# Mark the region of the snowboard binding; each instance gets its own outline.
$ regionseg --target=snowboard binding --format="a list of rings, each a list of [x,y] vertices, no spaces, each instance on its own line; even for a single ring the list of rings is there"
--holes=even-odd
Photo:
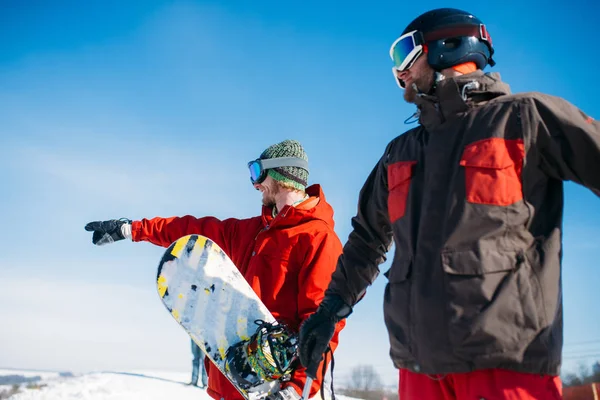
[[[267,382],[277,381],[282,382],[289,380],[291,372],[297,359],[298,340],[296,335],[283,324],[266,322],[261,320],[255,320],[258,327],[257,331],[248,340],[240,342],[230,347],[226,353],[225,367],[228,375],[238,385],[245,390],[259,386]]]

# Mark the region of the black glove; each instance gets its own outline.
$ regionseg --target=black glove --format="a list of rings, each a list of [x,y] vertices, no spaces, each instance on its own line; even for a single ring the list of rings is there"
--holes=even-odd
[[[89,222],[85,227],[85,231],[93,231],[93,235],[92,240],[93,244],[100,246],[124,239],[126,239],[122,231],[122,226],[125,224],[131,224],[131,220],[124,218],[118,220],[98,221]]]
[[[317,369],[324,353],[326,352],[330,342],[335,332],[335,327],[338,322],[348,316],[352,313],[352,308],[348,305],[337,295],[327,295],[320,304],[316,312],[309,317],[300,327],[299,340],[299,357],[302,364],[306,369],[307,375],[314,379],[316,377]]]

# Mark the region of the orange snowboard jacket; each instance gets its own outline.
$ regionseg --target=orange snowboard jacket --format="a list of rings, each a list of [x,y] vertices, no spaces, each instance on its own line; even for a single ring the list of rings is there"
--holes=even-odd
[[[228,255],[275,318],[297,332],[302,322],[315,311],[323,298],[343,247],[334,230],[333,209],[327,202],[320,186],[312,185],[306,191],[310,197],[295,207],[285,206],[274,218],[272,207],[263,207],[262,215],[247,219],[231,219],[220,220],[214,217],[195,218],[191,216],[145,219],[132,222],[132,241],[147,241],[166,248],[180,237],[190,234],[201,234],[215,241]],[[238,400],[243,398],[228,380],[206,359],[207,370],[209,377],[208,392],[214,399]],[[291,381],[283,383],[282,387],[293,386],[300,395],[306,380],[305,368],[298,362],[298,366],[293,373]],[[333,351],[337,346],[339,333],[346,321],[340,321],[330,345]],[[321,384],[321,377],[316,378],[311,388],[311,397],[317,393]]]

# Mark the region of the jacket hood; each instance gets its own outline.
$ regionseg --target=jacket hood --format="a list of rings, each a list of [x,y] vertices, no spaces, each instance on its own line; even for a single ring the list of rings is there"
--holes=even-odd
[[[262,206],[262,221],[264,225],[268,225],[276,220],[277,226],[293,226],[311,220],[320,220],[324,222],[333,229],[334,227],[334,211],[332,207],[326,200],[323,190],[319,184],[315,184],[310,186],[306,189],[306,193],[311,197],[294,207],[287,205],[280,211],[274,219],[272,215],[273,207]]]

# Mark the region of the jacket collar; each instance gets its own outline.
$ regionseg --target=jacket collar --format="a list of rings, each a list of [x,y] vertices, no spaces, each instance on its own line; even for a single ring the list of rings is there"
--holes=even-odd
[[[494,98],[511,93],[508,85],[501,81],[499,73],[484,73],[481,69],[472,73],[444,79],[438,82],[434,91],[431,95],[422,94],[418,96],[415,102],[419,110],[419,122],[427,129],[432,129],[442,124],[447,120],[472,108],[481,105]]]
[[[306,192],[309,196],[307,200],[294,207],[287,205],[280,210],[275,218],[273,215],[273,207],[262,206],[262,221],[264,226],[271,226],[274,222],[278,226],[294,226],[309,220],[322,220],[332,228],[334,227],[333,213],[333,209],[326,199],[323,190],[319,184],[315,184],[307,187]]]

